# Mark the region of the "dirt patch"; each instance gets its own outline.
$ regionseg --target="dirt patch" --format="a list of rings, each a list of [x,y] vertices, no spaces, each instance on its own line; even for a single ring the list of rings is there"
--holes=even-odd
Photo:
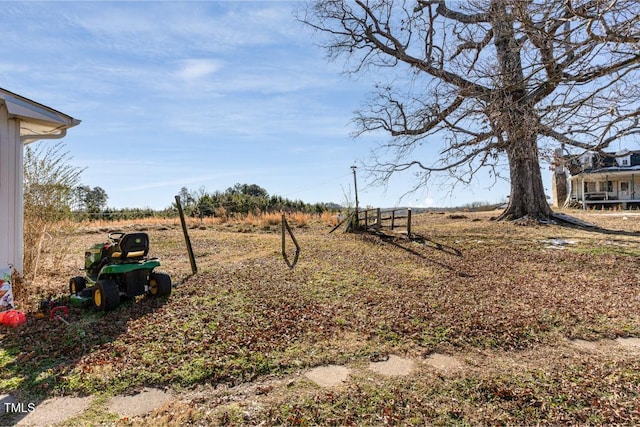
[[[116,396],[109,400],[107,407],[109,411],[117,414],[122,418],[130,418],[144,415],[151,412],[165,404],[172,398],[171,394],[159,389],[145,388],[139,393],[132,395],[128,395]]]
[[[351,373],[351,371],[348,367],[334,365],[317,367],[305,373],[305,377],[322,387],[331,387],[339,385],[346,381]]]
[[[452,356],[437,353],[433,353],[426,358],[426,363],[431,366],[439,370],[447,372],[454,371],[462,368],[462,363],[456,358]]]
[[[387,361],[374,362],[370,363],[369,368],[375,372],[387,376],[405,376],[410,374],[414,370],[415,364],[413,360],[404,358],[394,355],[390,355]]]
[[[34,411],[28,414],[15,425],[19,426],[36,426],[53,425],[65,421],[78,415],[85,411],[90,404],[93,398],[90,396],[86,397],[64,397],[54,398],[46,400],[37,406]]]

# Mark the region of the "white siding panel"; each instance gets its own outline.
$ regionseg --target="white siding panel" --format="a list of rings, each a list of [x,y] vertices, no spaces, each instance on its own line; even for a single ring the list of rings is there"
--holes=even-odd
[[[12,208],[9,204],[11,200],[11,195],[12,189],[10,179],[10,152],[8,121],[8,115],[6,107],[3,102],[0,106],[0,268],[12,263],[10,260],[12,257],[10,251],[14,250],[12,244],[15,240],[10,225],[10,219],[13,213]]]
[[[14,162],[13,166],[14,170],[13,200],[14,232],[14,252],[12,264],[18,272],[23,273],[23,235],[24,213],[23,177],[24,173],[23,168],[24,146],[20,138],[20,123],[18,119],[11,119],[9,122],[9,128],[10,140],[13,140],[13,157]]]
[[[22,268],[22,254],[23,250],[22,233],[23,222],[22,171],[23,148],[19,136],[19,126],[15,119],[9,119],[6,107],[3,103],[0,107],[0,267],[12,265],[21,272]]]

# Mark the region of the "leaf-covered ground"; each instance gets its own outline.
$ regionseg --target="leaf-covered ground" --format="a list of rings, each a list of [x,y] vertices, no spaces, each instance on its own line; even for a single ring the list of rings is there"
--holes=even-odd
[[[169,299],[144,299],[127,303],[107,314],[72,309],[68,324],[31,319],[25,327],[0,334],[0,390],[31,399],[64,394],[96,394],[106,396],[154,385],[169,387],[182,394],[196,387],[228,387],[226,400],[215,394],[182,401],[139,422],[148,423],[341,425],[348,424],[588,424],[640,422],[640,369],[637,354],[618,348],[589,352],[570,344],[574,338],[591,341],[640,336],[640,267],[637,262],[640,251],[639,216],[584,215],[608,230],[586,231],[554,225],[526,226],[488,221],[489,215],[468,213],[462,216],[419,214],[413,230],[422,238],[415,240],[327,232],[331,229],[319,223],[294,230],[303,250],[297,267],[289,271],[281,257],[278,227],[204,226],[190,230],[200,272],[191,277],[180,230],[173,225],[149,229],[153,250],[178,285]],[[267,386],[273,378],[290,378],[310,367],[331,364],[365,366],[375,355],[400,354],[420,361],[434,352],[457,355],[465,368],[446,376],[421,363],[409,377],[385,378],[357,372],[344,386],[326,391],[298,381],[282,387]],[[75,232],[64,237],[70,250],[64,269],[50,271],[48,279],[63,291],[86,246],[104,236]],[[227,397],[248,384],[265,384],[254,400]],[[93,412],[91,422],[110,421]]]

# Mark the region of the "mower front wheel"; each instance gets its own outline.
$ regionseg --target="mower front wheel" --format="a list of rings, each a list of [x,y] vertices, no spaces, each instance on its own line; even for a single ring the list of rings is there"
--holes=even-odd
[[[77,277],[72,277],[69,282],[69,291],[71,295],[77,295],[85,289],[87,281],[86,278],[79,276],[75,276]]]
[[[96,284],[93,291],[93,302],[95,309],[103,311],[107,311],[115,309],[120,304],[120,298],[118,286],[116,282],[112,280],[99,280]]]
[[[171,279],[169,275],[163,272],[151,272],[149,279],[149,289],[148,294],[152,296],[169,296],[172,290],[172,286]]]

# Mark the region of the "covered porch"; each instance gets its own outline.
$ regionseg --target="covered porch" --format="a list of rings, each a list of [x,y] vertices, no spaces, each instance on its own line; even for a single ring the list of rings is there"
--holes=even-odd
[[[605,209],[617,207],[624,209],[640,208],[640,168],[631,167],[624,170],[611,170],[611,167],[606,170],[582,173],[570,178],[570,200],[575,203],[579,204],[584,209],[598,208]]]

